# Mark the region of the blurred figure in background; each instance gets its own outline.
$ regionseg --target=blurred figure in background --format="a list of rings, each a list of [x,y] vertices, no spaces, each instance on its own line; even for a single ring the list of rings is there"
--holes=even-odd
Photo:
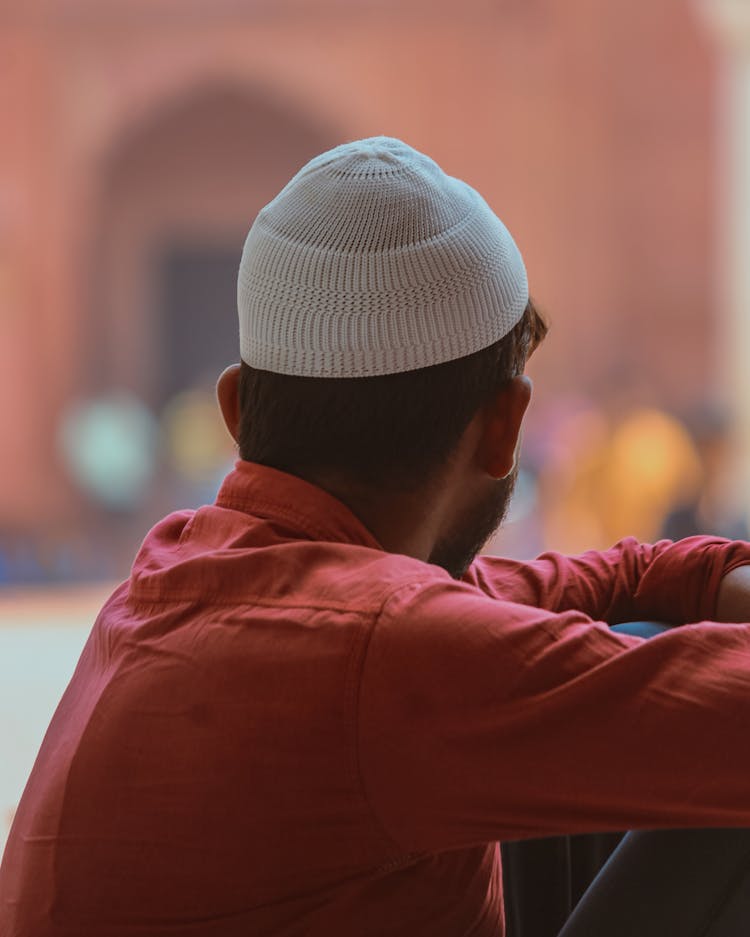
[[[750,535],[747,520],[738,506],[736,494],[736,466],[730,422],[726,413],[718,407],[709,407],[695,412],[686,419],[686,424],[691,433],[698,461],[698,472],[683,499],[673,503],[663,522],[660,536],[675,540],[698,534],[710,534],[731,539],[747,539]]]
[[[629,407],[619,414],[612,414],[600,404],[582,400],[570,404],[547,423],[548,437],[540,480],[540,490],[543,503],[545,542],[567,552],[578,552],[591,548],[604,549],[624,536],[631,535],[650,541],[657,539],[664,516],[676,501],[695,491],[700,479],[700,465],[695,446],[680,421],[666,412],[654,407]]]

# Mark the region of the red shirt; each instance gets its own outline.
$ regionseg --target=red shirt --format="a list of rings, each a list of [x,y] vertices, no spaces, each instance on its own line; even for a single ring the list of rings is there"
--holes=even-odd
[[[750,559],[750,545],[703,537],[648,546],[626,539],[610,550],[571,558],[549,553],[530,563],[479,557],[460,583],[433,565],[386,551],[340,501],[297,477],[240,461],[212,506],[168,516],[148,534],[128,581],[117,589],[98,617],[77,668],[51,723],[18,810],[0,873],[0,932],[6,937],[85,937],[319,935],[500,935],[504,930],[498,840],[568,832],[688,825],[750,826],[750,625],[694,624],[647,641],[612,633],[604,622],[645,617],[684,622],[711,618],[721,576]]]

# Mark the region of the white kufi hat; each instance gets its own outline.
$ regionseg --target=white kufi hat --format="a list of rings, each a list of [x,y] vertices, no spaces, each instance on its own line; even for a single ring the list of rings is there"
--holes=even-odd
[[[434,161],[395,138],[376,137],[345,144],[318,156],[305,165],[270,203],[261,210],[247,235],[239,271],[238,294],[241,358],[252,367],[284,374],[334,378],[373,376],[418,369],[468,355],[499,341],[518,322],[528,301],[528,284],[522,257],[507,229],[473,187],[444,173]]]

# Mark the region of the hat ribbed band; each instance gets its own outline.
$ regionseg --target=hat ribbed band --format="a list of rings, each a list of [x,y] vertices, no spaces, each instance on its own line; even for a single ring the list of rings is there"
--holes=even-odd
[[[334,378],[382,375],[430,366],[467,355],[497,342],[517,324],[529,299],[524,261],[506,228],[477,192],[463,182],[445,175],[432,160],[392,138],[373,138],[336,148],[308,163],[258,216],[247,237],[238,276],[241,358],[253,367],[280,373]]]

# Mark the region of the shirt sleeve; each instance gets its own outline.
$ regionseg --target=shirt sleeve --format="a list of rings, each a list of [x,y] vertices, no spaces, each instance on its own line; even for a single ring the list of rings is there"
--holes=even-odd
[[[522,605],[488,600],[463,584],[433,583],[402,588],[389,599],[373,629],[362,673],[358,708],[359,766],[364,792],[377,819],[399,849],[409,852],[438,851],[477,843],[566,833],[689,826],[750,826],[750,748],[746,743],[750,714],[750,626],[699,623],[672,630],[649,640],[621,635],[575,611],[556,614]]]
[[[696,536],[675,542],[663,540],[653,544],[643,544],[632,538],[623,539],[607,551],[590,551],[574,557],[548,551],[529,563],[488,556],[477,557],[463,579],[492,598],[532,605],[558,612],[576,609],[595,619],[614,623],[645,618],[680,624],[714,618],[719,585],[723,576],[738,566],[750,564],[750,543],[705,536]]]

